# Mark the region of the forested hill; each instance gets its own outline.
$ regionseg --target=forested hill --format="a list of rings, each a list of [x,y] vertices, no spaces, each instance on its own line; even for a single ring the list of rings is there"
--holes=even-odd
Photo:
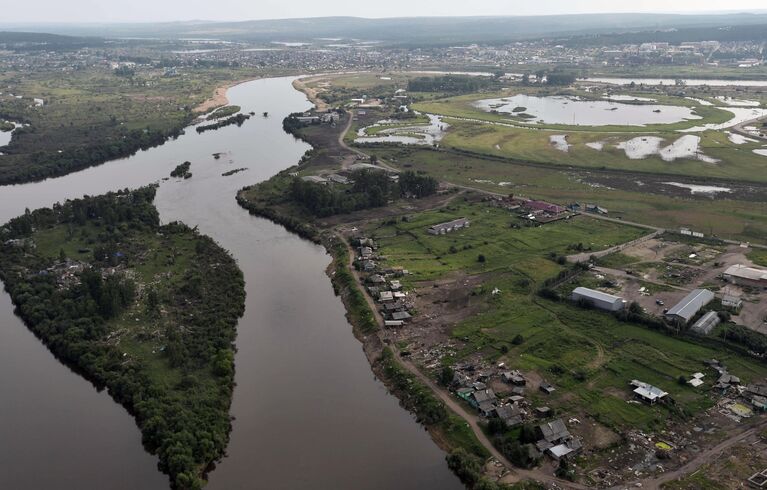
[[[94,37],[80,37],[34,32],[22,32],[0,31],[0,47],[4,47],[8,49],[23,50],[64,50],[103,46],[105,42],[103,39]]]
[[[428,45],[433,44],[501,42],[535,38],[584,34],[623,33],[645,31],[664,31],[687,28],[708,28],[712,30],[748,25],[767,24],[767,13],[658,14],[608,13],[594,14],[533,16],[455,17],[409,17],[374,19],[354,17],[336,17],[242,21],[234,22],[209,22],[203,21],[154,24],[87,24],[83,25],[71,24],[40,25],[35,28],[45,32],[83,36],[127,37],[160,36],[165,38],[204,37],[259,42],[282,41],[303,41],[312,42],[324,38],[338,38],[377,41],[392,44],[409,44]]]
[[[24,214],[0,228],[0,276],[25,323],[60,360],[109,393],[135,416],[146,449],[159,457],[159,468],[169,475],[175,489],[196,489],[202,487],[204,470],[224,454],[231,428],[229,412],[234,380],[234,344],[237,322],[244,309],[244,280],[233,258],[212,240],[179,223],[161,226],[153,202],[155,187],[77,200]]]

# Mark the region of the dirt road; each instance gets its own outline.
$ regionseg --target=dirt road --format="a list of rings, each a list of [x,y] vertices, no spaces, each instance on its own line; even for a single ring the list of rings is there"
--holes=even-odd
[[[677,469],[664,474],[657,478],[641,480],[620,486],[619,488],[626,488],[640,483],[642,488],[649,489],[659,489],[665,484],[681,478],[694,472],[704,465],[712,462],[722,457],[724,452],[728,450],[737,444],[759,433],[767,428],[767,419],[749,428],[746,428],[717,445],[698,454],[698,456],[683,466]]]

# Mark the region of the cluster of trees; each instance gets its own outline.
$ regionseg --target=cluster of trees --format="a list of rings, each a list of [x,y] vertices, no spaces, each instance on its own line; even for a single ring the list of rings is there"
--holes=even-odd
[[[394,358],[394,354],[391,349],[387,347],[383,351],[379,361],[386,379],[392,386],[403,406],[415,414],[418,421],[428,426],[437,424],[447,419],[448,414],[444,405],[434,394],[430,389],[417,382],[413,375],[400,366]]]
[[[419,92],[461,94],[471,93],[492,87],[498,82],[491,77],[460,75],[443,75],[445,76],[425,77],[420,77],[412,79],[408,82],[408,90],[411,92]]]
[[[119,138],[103,138],[100,143],[65,148],[61,151],[39,151],[26,152],[11,144],[3,150],[10,165],[0,166],[0,185],[5,185],[38,180],[59,176],[116,159],[128,157],[140,150],[144,150],[161,145],[169,138],[178,137],[182,132],[182,125],[174,129],[164,130],[152,128],[130,130]],[[17,129],[14,135],[14,142],[25,134],[23,133],[36,131],[35,126],[26,126]]]
[[[314,215],[321,217],[352,212],[357,210],[385,206],[391,194],[393,185],[385,172],[366,170],[354,172],[354,183],[351,189],[346,189],[309,182],[296,178],[291,183],[290,192],[292,199],[301,204]]]
[[[352,178],[354,182],[351,188],[338,187],[303,181],[299,177],[292,180],[290,187],[290,197],[316,216],[323,217],[339,214],[343,214],[359,210],[385,206],[391,199],[395,199],[403,195],[407,196],[411,195],[420,198],[435,194],[438,187],[438,181],[432,177],[410,171],[402,173],[398,183],[393,182],[385,172],[372,170],[361,170],[354,172]]]
[[[534,448],[533,444],[538,440],[535,427],[529,424],[522,425],[519,429],[511,430],[500,419],[494,419],[490,422],[495,422],[487,428],[493,435],[493,443],[500,452],[516,466],[522,468],[531,468],[537,466],[539,462],[538,452],[533,450]]]
[[[125,65],[114,69],[113,72],[116,76],[129,78],[134,77],[136,73],[134,68],[130,68],[132,67]]]
[[[233,258],[211,240],[178,223],[160,226],[157,212],[152,203],[156,188],[151,187],[131,192],[126,191],[68,202],[51,208],[27,213],[11,221],[0,232],[10,238],[34,238],[36,230],[65,225],[77,230],[82,225],[102,229],[90,268],[81,273],[79,283],[69,287],[59,287],[53,274],[34,273],[53,265],[53,259],[6,244],[0,251],[0,279],[5,283],[19,314],[32,331],[43,340],[54,354],[101,388],[106,387],[113,398],[125,406],[136,417],[145,447],[159,456],[161,470],[168,473],[175,489],[197,489],[203,486],[202,473],[209,464],[223,455],[231,428],[229,409],[234,381],[234,343],[237,321],[244,311],[244,279]],[[146,314],[164,326],[164,354],[169,368],[179,373],[180,381],[175,384],[158,381],[140,356],[131,356],[127,363],[122,349],[105,340],[115,327],[113,320],[136,304],[137,286],[123,274],[106,274],[105,268],[115,255],[112,251],[117,247],[143,247],[158,236],[167,237],[167,246],[181,239],[195,243],[180,281],[158,284],[146,293]]]
[[[186,161],[177,166],[171,171],[170,176],[177,178],[183,177],[185,179],[191,178],[192,174],[190,171],[191,163],[192,162]]]
[[[251,116],[247,114],[236,114],[236,115],[226,118],[214,123],[205,125],[197,126],[196,130],[199,134],[207,131],[216,130],[228,126],[233,125],[242,126]]]
[[[423,173],[418,173],[411,171],[407,171],[400,174],[399,181],[400,191],[402,195],[411,195],[417,198],[427,197],[435,194],[438,190],[439,182],[435,178]]]
[[[468,489],[475,490],[498,490],[511,489],[512,487],[494,482],[482,476],[483,471],[484,461],[478,457],[460,448],[453,451],[445,457],[449,468],[461,481]]]
[[[720,331],[720,337],[727,341],[736,343],[745,347],[749,350],[758,354],[763,355],[767,354],[767,336],[758,332],[752,330],[740,325],[728,325]]]

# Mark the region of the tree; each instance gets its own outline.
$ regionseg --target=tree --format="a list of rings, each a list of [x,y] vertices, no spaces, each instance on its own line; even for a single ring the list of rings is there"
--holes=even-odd
[[[486,262],[486,258],[485,255],[481,254],[479,254],[477,259],[479,263],[484,263]]]
[[[574,480],[574,471],[571,467],[566,457],[560,458],[560,461],[557,470],[555,471],[555,475],[560,478],[565,479],[570,481]]]
[[[438,380],[440,384],[447,387],[451,385],[453,381],[455,374],[453,369],[449,366],[444,366],[441,370],[439,374]]]

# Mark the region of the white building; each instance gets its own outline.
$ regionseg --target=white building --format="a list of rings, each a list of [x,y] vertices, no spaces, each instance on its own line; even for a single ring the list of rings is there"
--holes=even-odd
[[[599,291],[582,287],[578,287],[572,292],[571,299],[576,302],[584,301],[599,309],[613,312],[621,310],[625,307],[626,302],[623,298]]]
[[[726,270],[723,275],[724,279],[734,284],[751,287],[763,288],[767,288],[767,270],[755,267],[749,267],[742,265],[733,265]]]

